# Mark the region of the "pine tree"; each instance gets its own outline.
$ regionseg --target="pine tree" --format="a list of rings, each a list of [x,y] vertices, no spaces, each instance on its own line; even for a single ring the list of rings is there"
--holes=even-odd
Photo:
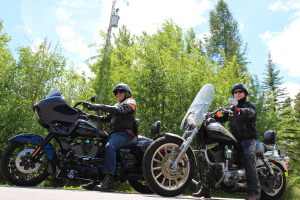
[[[210,37],[206,37],[206,42],[207,48],[206,46],[208,56],[214,61],[220,63],[220,65],[224,64],[224,58],[221,52],[224,52],[225,58],[230,61],[234,60],[234,56],[236,56],[236,60],[239,65],[240,69],[241,69],[242,75],[245,75],[247,69],[246,67],[247,61],[246,63],[247,43],[244,47],[242,38],[239,32],[239,27],[238,23],[234,18],[228,7],[228,4],[222,0],[219,0],[214,10],[210,11],[209,25],[210,23],[209,32]],[[236,74],[237,78],[241,74]]]
[[[294,100],[294,105],[295,103],[294,107],[295,113],[295,117],[298,123],[300,122],[300,91],[296,96],[296,98]]]
[[[285,101],[282,100],[285,99],[286,95],[287,95],[286,88],[282,88],[281,85],[283,84],[282,79],[282,77],[279,77],[280,70],[278,69],[271,56],[270,51],[268,51],[268,56],[266,68],[266,73],[262,73],[267,76],[262,83],[263,83],[263,88],[268,91],[272,91],[274,96],[274,102],[276,106],[277,106]],[[275,106],[274,108],[274,112],[276,110]]]

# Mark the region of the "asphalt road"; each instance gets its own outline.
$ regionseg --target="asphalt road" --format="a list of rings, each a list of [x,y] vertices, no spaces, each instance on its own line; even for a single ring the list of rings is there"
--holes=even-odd
[[[168,197],[163,197],[156,195],[151,195],[135,194],[116,192],[104,192],[81,190],[58,189],[46,188],[28,187],[6,186],[0,186],[0,200],[84,200],[100,200],[98,199],[105,200],[158,200],[175,199],[179,200],[184,199],[199,199],[199,198],[195,198],[190,196],[179,196],[170,198]],[[225,200],[225,198],[210,198],[216,200]],[[206,200],[204,198],[200,198],[201,200]],[[226,198],[226,200],[234,200],[230,199]]]

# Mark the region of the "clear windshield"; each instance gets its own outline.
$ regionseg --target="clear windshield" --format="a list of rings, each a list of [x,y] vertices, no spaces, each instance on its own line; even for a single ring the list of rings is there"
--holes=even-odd
[[[46,96],[46,98],[57,96],[62,96],[62,92],[61,94],[57,88],[55,89]]]
[[[196,125],[201,125],[207,112],[208,112],[210,106],[213,100],[215,92],[214,85],[212,84],[205,84],[207,85],[203,86],[195,98],[193,102],[187,112],[181,124],[181,128],[186,127],[186,126],[188,122],[188,116],[193,113],[196,117],[194,121],[193,125],[198,126]]]

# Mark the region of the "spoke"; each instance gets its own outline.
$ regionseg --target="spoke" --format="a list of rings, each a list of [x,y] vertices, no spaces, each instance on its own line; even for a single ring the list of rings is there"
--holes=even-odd
[[[161,165],[160,167],[153,168],[153,170],[157,170],[161,169]]]
[[[175,146],[173,144],[171,152],[174,153],[175,151]]]
[[[154,159],[152,160],[158,163],[161,163],[163,161],[156,160],[158,159]]]
[[[167,147],[165,145],[164,149],[165,147],[165,155],[169,154],[167,152]]]
[[[175,179],[176,185],[177,187],[179,185],[178,181],[176,180],[178,179]]]
[[[172,185],[171,184],[171,180],[169,178],[169,187],[170,189]]]
[[[154,178],[158,179],[163,173],[161,172]]]
[[[158,153],[163,160],[164,157],[160,152],[159,150]]]
[[[164,185],[164,184],[166,177],[164,177],[162,183],[160,184]]]

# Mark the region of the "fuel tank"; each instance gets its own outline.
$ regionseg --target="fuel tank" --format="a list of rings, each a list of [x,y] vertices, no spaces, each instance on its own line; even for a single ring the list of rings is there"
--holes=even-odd
[[[216,141],[220,140],[225,141],[229,141],[235,143],[237,143],[237,140],[235,138],[228,130],[218,123],[210,123],[206,128],[206,134],[205,132],[204,136],[211,140],[216,140]]]
[[[108,134],[107,133],[100,130],[99,131],[98,130],[96,126],[92,123],[88,121],[86,121],[82,119],[78,119],[76,128],[75,128],[71,134],[71,137],[77,137],[94,138],[107,138],[108,136]],[[98,132],[98,134],[97,135],[97,130]]]

